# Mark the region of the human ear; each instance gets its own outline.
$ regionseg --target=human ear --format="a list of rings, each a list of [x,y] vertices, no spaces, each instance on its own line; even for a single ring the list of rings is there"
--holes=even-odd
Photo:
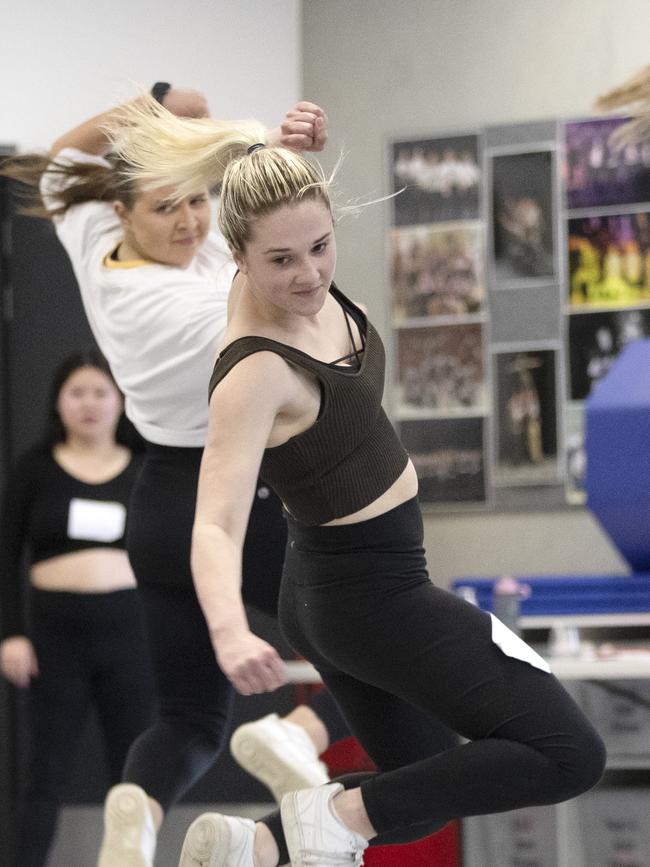
[[[240,250],[231,247],[231,252],[235,263],[238,269],[242,274],[246,275],[248,272],[246,261],[244,253]]]
[[[120,221],[123,227],[127,227],[129,223],[129,212],[126,206],[123,201],[116,200],[112,203],[114,211],[116,215]]]

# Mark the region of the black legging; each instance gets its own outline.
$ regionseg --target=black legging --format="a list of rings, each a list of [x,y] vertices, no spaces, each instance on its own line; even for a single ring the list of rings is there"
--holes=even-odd
[[[232,687],[218,667],[205,621],[194,591],[190,567],[191,534],[202,449],[148,446],[143,468],[135,484],[130,505],[127,546],[142,598],[155,674],[160,713],[152,726],[139,737],[130,750],[123,776],[126,781],[138,784],[167,811],[214,762],[228,735],[233,699]],[[243,560],[243,601],[276,618],[287,531],[279,500],[261,483],[256,494],[247,534]],[[314,709],[325,724],[331,743],[350,733],[334,701],[327,693],[314,699]]]
[[[96,708],[105,743],[109,773],[112,784],[120,780],[124,762],[131,743],[152,722],[153,700],[152,677],[147,655],[141,606],[138,593],[134,589],[102,593],[53,592],[31,589],[32,637],[39,665],[39,676],[33,679],[30,688],[30,755],[26,789],[19,814],[17,841],[19,867],[44,867],[54,833],[63,790],[73,767],[74,750],[92,706]]]
[[[370,820],[378,833],[374,845],[423,838],[454,818],[505,811],[525,806],[554,803],[576,796],[594,785],[604,771],[605,751],[599,735],[554,676],[515,656],[525,645],[509,632],[506,653],[493,640],[491,615],[433,585],[428,576],[423,548],[422,522],[417,502],[412,500],[375,519],[352,525],[306,528],[289,519],[289,537],[280,602],[280,621],[285,635],[295,650],[313,663],[338,702],[354,732],[380,771],[362,778],[361,791]],[[435,727],[442,723],[470,741],[440,752]],[[277,828],[277,816],[266,817],[272,828]]]

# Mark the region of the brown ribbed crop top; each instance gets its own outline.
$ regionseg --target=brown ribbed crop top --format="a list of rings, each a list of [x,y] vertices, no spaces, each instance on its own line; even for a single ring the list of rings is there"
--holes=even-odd
[[[292,364],[311,372],[321,385],[321,405],[318,419],[311,427],[280,445],[265,449],[259,475],[279,496],[292,516],[306,525],[322,524],[353,513],[367,506],[384,493],[400,475],[406,466],[408,457],[382,407],[385,369],[385,353],[381,338],[362,312],[332,284],[330,293],[356,322],[365,341],[358,368],[320,361],[300,350],[266,337],[249,336],[236,339],[220,353],[210,383],[209,395],[237,363],[247,356],[262,351],[274,351]]]

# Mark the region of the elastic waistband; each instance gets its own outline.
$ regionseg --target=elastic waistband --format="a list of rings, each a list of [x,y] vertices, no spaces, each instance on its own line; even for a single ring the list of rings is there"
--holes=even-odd
[[[125,600],[130,598],[137,599],[139,596],[137,588],[131,587],[105,591],[94,591],[88,592],[48,590],[31,585],[29,589],[32,598],[50,602],[64,604],[69,603],[86,604],[90,605],[94,604],[99,600],[118,602],[123,599]]]
[[[161,445],[145,441],[147,455],[163,457],[171,457],[184,458],[191,461],[196,460],[197,456],[201,456],[203,451],[203,447],[183,446],[169,446]]]
[[[299,523],[291,515],[287,515],[289,538],[314,550],[350,550],[368,547],[376,549],[393,550],[401,549],[405,546],[422,543],[423,527],[418,498],[414,497],[394,508],[369,520],[348,524],[309,526]]]

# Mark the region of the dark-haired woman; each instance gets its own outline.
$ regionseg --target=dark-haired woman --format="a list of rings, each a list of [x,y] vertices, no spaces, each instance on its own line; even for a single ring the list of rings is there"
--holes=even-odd
[[[64,787],[73,766],[72,757],[91,708],[95,706],[104,736],[110,779],[117,783],[130,743],[149,725],[153,715],[153,686],[140,603],[125,548],[128,501],[142,459],[115,438],[123,409],[122,397],[103,358],[95,350],[68,357],[56,372],[52,383],[48,428],[44,443],[23,455],[12,473],[5,494],[0,535],[2,638],[0,645],[0,672],[17,687],[30,689],[31,753],[25,792],[18,823],[16,861],[21,867],[42,867],[46,863]],[[27,594],[22,584],[21,568],[25,554],[30,560]],[[29,595],[30,623],[27,627],[24,605]]]

